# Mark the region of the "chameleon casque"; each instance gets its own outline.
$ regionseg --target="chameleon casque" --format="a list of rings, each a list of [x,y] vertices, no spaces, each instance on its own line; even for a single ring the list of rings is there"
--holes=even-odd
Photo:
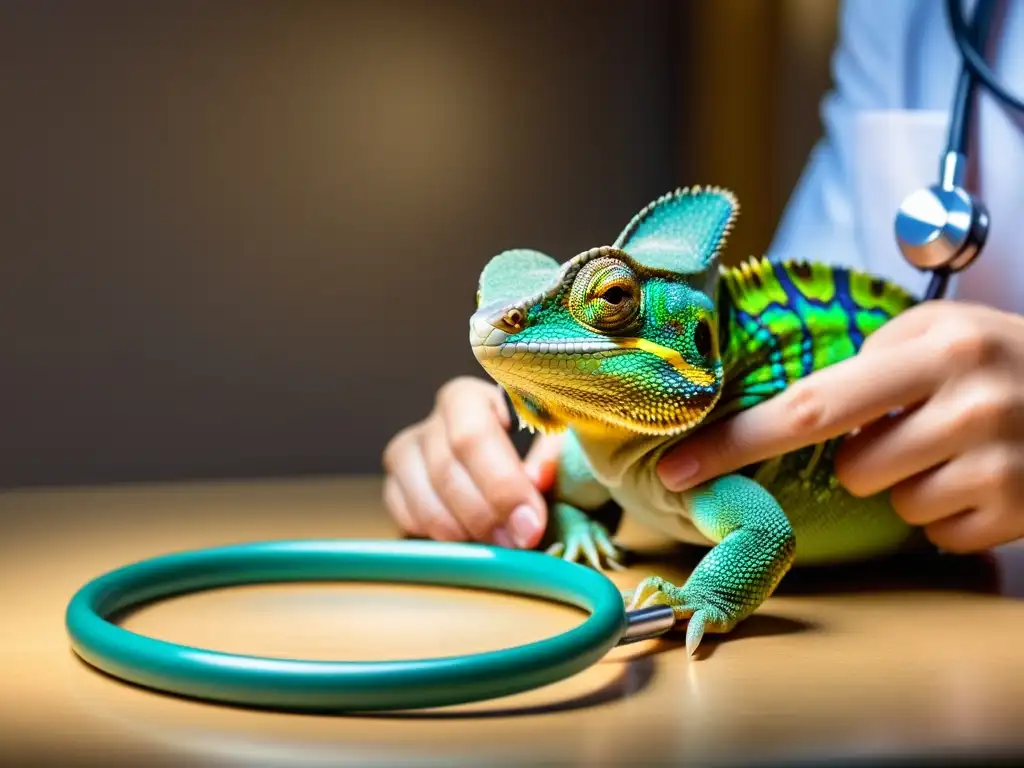
[[[796,451],[679,493],[667,491],[655,472],[662,453],[702,426],[771,398],[808,374],[856,354],[868,334],[917,302],[905,289],[872,275],[819,263],[775,262],[755,257],[735,268],[720,267],[719,255],[739,208],[731,192],[711,186],[676,190],[650,203],[633,218],[612,245],[589,249],[563,264],[538,251],[518,249],[497,254],[483,269],[469,334],[473,352],[487,374],[506,391],[523,426],[544,432],[567,430],[554,486],[549,494],[551,555],[619,569],[620,554],[607,529],[591,515],[607,503],[679,541],[709,549],[681,586],[655,575],[623,595],[629,609],[660,603],[673,606],[677,620],[687,620],[686,645],[692,655],[706,633],[727,633],[764,603],[794,564],[819,564],[864,559],[898,550],[914,542],[914,530],[893,513],[885,493],[866,498],[852,497],[835,480],[832,458],[839,440]]]

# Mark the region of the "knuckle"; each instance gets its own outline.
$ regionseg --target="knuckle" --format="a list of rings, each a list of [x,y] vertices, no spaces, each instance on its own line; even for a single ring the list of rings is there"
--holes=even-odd
[[[1010,387],[1000,384],[990,384],[985,386],[974,387],[970,394],[963,398],[959,415],[954,421],[954,429],[970,429],[975,432],[981,431],[988,434],[999,434],[1014,416],[1018,406],[1019,395]]]
[[[454,457],[448,453],[433,459],[429,468],[431,480],[441,498],[450,498],[458,489],[461,477],[459,465]]]
[[[466,396],[468,389],[481,386],[482,382],[470,376],[462,375],[451,379],[445,382],[438,390],[435,397],[435,405],[439,408],[444,408],[450,405],[457,403],[460,398]]]
[[[478,424],[463,426],[453,426],[449,429],[447,437],[450,449],[455,456],[464,461],[470,458],[478,449],[485,438],[484,430]]]
[[[786,399],[783,404],[783,409],[787,416],[790,427],[796,434],[815,433],[820,430],[825,422],[827,414],[826,400],[815,384],[805,379],[796,382],[788,388],[785,394]]]
[[[1018,502],[1024,473],[1021,459],[1018,452],[1008,447],[1003,447],[993,452],[987,463],[986,476],[989,487],[993,492],[996,499],[1011,506]]]
[[[971,548],[968,542],[962,537],[944,520],[924,526],[924,532],[927,539],[935,546],[952,553],[967,553]]]
[[[415,427],[411,426],[401,430],[392,437],[386,444],[382,452],[381,460],[383,468],[387,473],[391,473],[395,471],[401,455],[407,448],[414,433]]]
[[[910,525],[920,525],[926,521],[927,508],[920,503],[918,488],[915,483],[907,482],[895,484],[889,491],[889,501],[897,515]]]
[[[459,516],[459,521],[469,532],[474,539],[481,540],[489,536],[495,527],[496,521],[485,508],[474,506],[463,511]]]
[[[996,342],[977,322],[964,318],[956,323],[945,323],[935,326],[933,333],[938,352],[944,362],[961,369],[967,369],[978,366],[989,360],[995,351]]]
[[[431,537],[438,540],[455,541],[465,541],[466,533],[445,510],[431,507],[424,516],[426,529]]]
[[[438,460],[430,469],[431,482],[437,495],[446,506],[445,514],[435,513],[433,517],[442,519],[445,525],[464,528],[475,538],[481,538],[489,534],[495,522],[486,504],[479,501],[467,488],[467,477],[459,463],[449,455]]]

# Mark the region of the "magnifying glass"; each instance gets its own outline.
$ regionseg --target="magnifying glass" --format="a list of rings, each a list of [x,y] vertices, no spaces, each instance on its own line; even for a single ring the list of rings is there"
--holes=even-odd
[[[598,662],[613,647],[659,636],[674,626],[673,608],[661,605],[627,612],[617,585],[599,571],[543,553],[461,543],[409,540],[297,540],[250,543],[182,552],[152,558],[108,572],[83,586],[68,603],[65,620],[73,651],[86,662],[116,678],[160,691],[216,702],[283,710],[379,711],[447,706],[494,698],[534,689],[567,678]],[[464,587],[531,596],[573,605],[590,613],[581,624],[563,633],[530,643],[476,654],[393,661],[320,661],[262,657],[219,652],[150,638],[117,626],[110,618],[127,609],[163,598],[208,589],[249,584],[316,581],[407,583]]]

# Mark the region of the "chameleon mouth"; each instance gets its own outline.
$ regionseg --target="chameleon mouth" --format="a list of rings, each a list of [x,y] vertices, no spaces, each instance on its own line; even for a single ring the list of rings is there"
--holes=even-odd
[[[481,364],[498,362],[498,358],[519,361],[534,358],[555,358],[566,361],[566,365],[572,367],[580,360],[602,360],[634,349],[656,356],[671,366],[692,385],[699,388],[713,387],[717,382],[713,373],[693,366],[684,360],[679,352],[644,339],[632,338],[620,338],[605,340],[584,339],[555,342],[507,342],[507,333],[493,326],[473,323],[471,327],[471,344],[475,356]]]
[[[717,392],[706,386],[714,375],[685,366],[679,366],[686,379],[697,386],[685,396],[667,399],[663,402],[631,403],[630,390],[605,383],[604,405],[595,414],[584,404],[593,400],[597,392],[587,380],[610,358],[629,353],[639,347],[630,340],[575,340],[555,343],[498,341],[493,337],[482,337],[473,347],[475,357],[492,378],[508,390],[531,400],[535,406],[540,405],[551,422],[571,422],[581,426],[588,422],[602,424],[651,435],[668,435],[689,430],[701,423],[717,399]],[[520,419],[529,426],[548,431],[537,417],[520,411]],[[505,335],[499,330],[497,339]],[[656,355],[664,360],[667,355]]]
[[[470,341],[474,354],[480,362],[497,358],[514,358],[521,359],[528,356],[562,356],[569,355],[603,357],[607,354],[621,350],[623,345],[611,340],[584,339],[553,342],[526,341],[508,342],[508,334],[482,318],[474,317],[470,325]]]
[[[613,353],[626,351],[616,344],[607,342],[581,341],[553,342],[518,342],[493,344],[481,343],[473,346],[474,355],[481,362],[499,359],[519,359],[539,357],[564,358],[567,354],[577,358],[603,359]]]

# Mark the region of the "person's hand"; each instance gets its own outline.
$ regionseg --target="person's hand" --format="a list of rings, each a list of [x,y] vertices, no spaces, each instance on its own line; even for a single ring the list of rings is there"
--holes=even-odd
[[[665,456],[659,466],[660,479],[670,490],[681,490],[761,460],[861,429],[845,438],[836,458],[837,480],[855,496],[866,496],[888,489],[895,510],[908,522],[922,527],[934,545],[951,552],[976,551],[1024,537],[1024,318],[985,307],[947,301],[932,301],[913,307],[869,336],[858,355],[813,374],[772,399],[698,433]]]
[[[508,547],[535,548],[545,530],[548,510],[542,494],[552,483],[562,437],[555,435],[537,437],[524,461],[520,457],[508,434],[512,416],[498,387],[476,378],[460,377],[447,382],[438,392],[434,408],[427,418],[400,431],[387,445],[382,458],[385,470],[384,503],[401,530],[411,535],[449,541],[474,540]]]

